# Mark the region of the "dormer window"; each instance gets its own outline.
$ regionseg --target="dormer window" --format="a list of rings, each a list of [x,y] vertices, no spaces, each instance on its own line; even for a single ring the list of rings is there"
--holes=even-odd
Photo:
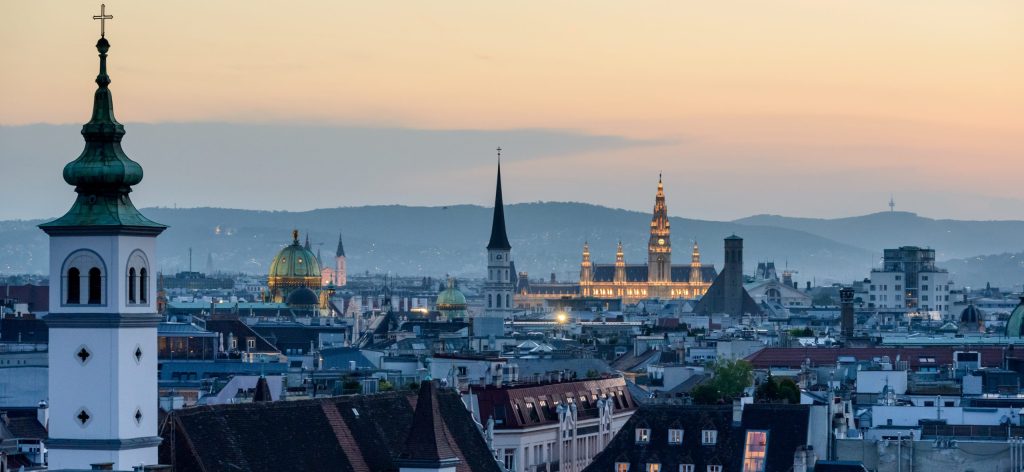
[[[683,429],[668,429],[668,444],[673,445],[681,445],[683,438]]]
[[[702,430],[702,445],[715,445],[717,442],[717,430]]]
[[[617,462],[615,465],[615,472],[629,472],[630,468],[630,467],[629,463],[621,462]]]
[[[648,463],[645,468],[645,472],[661,472],[661,468],[659,463]]]
[[[695,472],[695,465],[693,464],[680,464],[679,467],[679,472]]]
[[[651,430],[648,428],[636,428],[635,439],[637,444],[645,444],[649,443]]]
[[[706,470],[708,471],[706,472],[722,472],[723,470],[723,466],[721,465],[708,465]]]

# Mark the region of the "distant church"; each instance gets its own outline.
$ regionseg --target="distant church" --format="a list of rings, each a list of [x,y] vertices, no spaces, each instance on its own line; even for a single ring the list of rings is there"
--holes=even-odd
[[[516,296],[518,305],[531,306],[543,303],[544,299],[576,298],[619,299],[626,303],[652,298],[670,299],[675,298],[698,298],[704,295],[717,275],[714,266],[701,264],[698,243],[693,243],[689,264],[672,264],[671,230],[665,198],[663,181],[659,178],[650,229],[647,262],[642,264],[626,264],[621,240],[617,246],[616,261],[612,264],[594,264],[590,258],[589,244],[584,242],[579,283],[565,283],[537,284],[520,277]]]

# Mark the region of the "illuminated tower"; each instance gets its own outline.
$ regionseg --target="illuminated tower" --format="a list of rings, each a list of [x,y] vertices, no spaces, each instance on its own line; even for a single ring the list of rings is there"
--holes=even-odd
[[[488,264],[488,277],[483,289],[486,300],[485,312],[481,315],[475,317],[473,324],[474,336],[483,337],[502,336],[504,332],[504,320],[513,312],[512,301],[513,294],[512,271],[510,256],[511,247],[506,232],[501,183],[500,162],[500,147],[498,153],[499,160],[497,174],[495,200],[492,219],[491,235],[487,246]]]
[[[593,281],[593,268],[590,256],[589,246],[588,242],[585,242],[583,248],[582,259],[580,271],[580,281],[581,291],[583,296],[589,296],[589,287]]]
[[[696,240],[694,240],[691,263],[690,276],[689,284],[699,284],[703,283],[702,276],[702,271],[699,248]]]
[[[670,226],[661,176],[659,174],[659,181],[650,229],[648,265],[648,281],[651,285],[649,295],[654,296],[663,296],[662,290],[657,286],[671,282],[671,257]]]
[[[625,263],[622,242],[619,240],[617,247],[615,267],[613,282],[617,284],[622,284],[626,282],[625,269]]]
[[[112,463],[115,470],[129,470],[140,464],[151,465],[158,463],[158,447],[157,326],[162,318],[157,314],[156,285],[151,282],[156,269],[156,239],[167,227],[151,221],[136,210],[128,195],[144,176],[141,166],[126,155],[120,145],[126,130],[114,117],[106,60],[110,44],[103,33],[96,45],[100,58],[91,120],[81,128],[86,144],[81,156],[64,166],[63,179],[74,187],[78,197],[69,211],[58,219],[39,225],[50,240],[50,313],[44,318],[49,328],[49,392],[48,465],[50,470],[89,469],[91,464]],[[97,19],[105,20],[113,17],[101,12]]]

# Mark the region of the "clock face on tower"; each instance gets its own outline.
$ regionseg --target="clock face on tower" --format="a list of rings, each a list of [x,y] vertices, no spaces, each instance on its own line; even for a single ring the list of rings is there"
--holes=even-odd
[[[659,238],[658,240],[658,244],[660,245],[664,245],[665,244],[665,240],[663,238]]]
[[[496,260],[502,260],[502,256],[503,255],[500,254],[496,255]]]

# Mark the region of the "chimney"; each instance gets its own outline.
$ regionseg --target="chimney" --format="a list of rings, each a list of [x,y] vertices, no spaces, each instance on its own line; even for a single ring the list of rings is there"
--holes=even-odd
[[[806,472],[808,469],[808,463],[807,452],[805,449],[806,446],[801,446],[796,448],[794,455],[793,472]]]
[[[742,399],[738,398],[733,400],[732,419],[733,425],[738,425],[742,423],[742,419],[743,405]]]
[[[841,333],[844,338],[848,339],[853,337],[855,320],[854,317],[854,305],[853,307],[854,292],[852,288],[848,287],[844,287],[840,289],[841,313]]]
[[[43,427],[43,428],[48,430],[48,424],[49,414],[48,405],[46,401],[40,401],[37,408],[37,420]]]

